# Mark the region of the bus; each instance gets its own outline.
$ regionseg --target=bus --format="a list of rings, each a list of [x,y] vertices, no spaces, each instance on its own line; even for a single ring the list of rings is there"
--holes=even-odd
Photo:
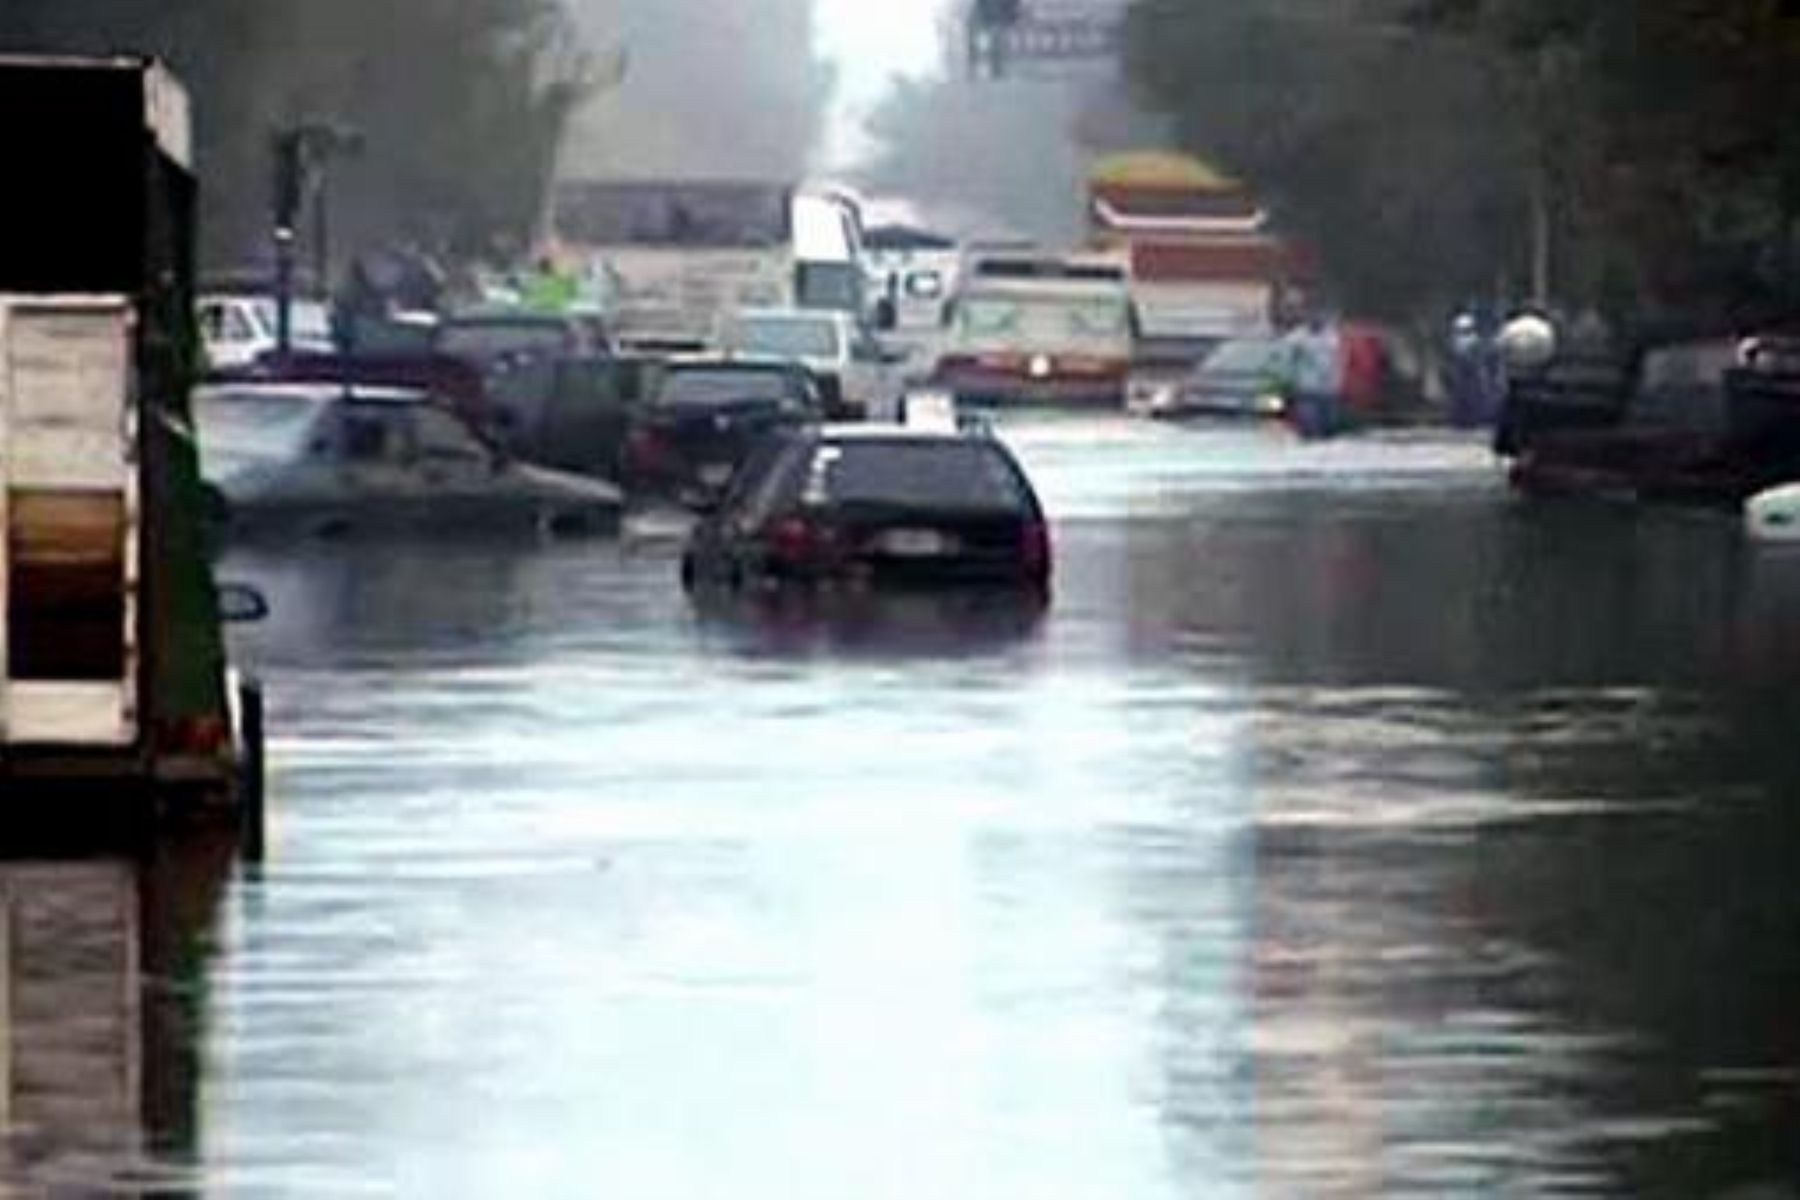
[[[710,343],[727,314],[742,309],[797,308],[843,312],[862,322],[870,314],[859,205],[841,191],[759,181],[575,180],[558,184],[553,201],[553,228],[559,251],[580,257],[597,283],[615,335],[624,343]]]

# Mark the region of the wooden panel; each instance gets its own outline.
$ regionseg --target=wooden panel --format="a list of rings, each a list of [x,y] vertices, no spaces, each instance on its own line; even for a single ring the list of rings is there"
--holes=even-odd
[[[122,747],[132,744],[136,731],[128,713],[129,689],[125,685],[110,683],[73,683],[14,680],[9,685],[7,740],[11,744],[94,747]]]
[[[11,488],[7,527],[10,556],[15,567],[67,564],[114,565],[121,577],[115,587],[121,586],[127,515],[126,496],[116,493],[66,492]]]

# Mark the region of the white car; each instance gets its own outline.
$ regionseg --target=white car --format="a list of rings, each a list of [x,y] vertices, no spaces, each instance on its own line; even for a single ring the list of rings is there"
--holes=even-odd
[[[416,389],[337,384],[254,384],[218,384],[197,389],[193,400],[204,478],[222,497],[231,528],[239,534],[334,535],[356,532],[456,533],[523,528],[561,532],[606,532],[616,528],[623,504],[622,492],[610,483],[526,464],[493,448],[455,411]]]
[[[895,368],[904,358],[883,348],[870,332],[845,313],[826,310],[786,309],[745,309],[730,316],[720,333],[720,340],[726,354],[799,362],[818,379],[828,416],[838,420],[847,417],[886,417],[895,409],[899,390]]]
[[[256,294],[216,294],[204,296],[198,301],[199,326],[207,363],[214,370],[249,366],[261,355],[275,349],[277,342],[277,312],[274,297]],[[322,302],[295,298],[291,305],[291,343],[296,350],[330,352],[333,347],[329,310]]]

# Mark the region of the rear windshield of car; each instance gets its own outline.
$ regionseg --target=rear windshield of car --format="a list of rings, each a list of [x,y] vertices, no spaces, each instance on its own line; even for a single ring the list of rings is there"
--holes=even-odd
[[[828,319],[797,317],[756,317],[741,319],[733,340],[738,349],[748,353],[786,358],[835,358],[840,352],[839,330],[836,323]]]
[[[813,506],[870,505],[964,512],[1027,513],[1031,503],[1021,479],[999,448],[983,441],[946,439],[913,441],[849,440],[822,444],[815,449],[802,501]]]
[[[514,354],[552,353],[562,350],[567,343],[567,331],[562,325],[549,322],[498,321],[488,322],[461,321],[442,325],[437,335],[437,349],[446,354],[484,357]]]
[[[763,401],[798,401],[803,394],[792,374],[785,371],[722,367],[714,368],[673,370],[666,374],[657,393],[655,403],[658,407],[709,407]]]

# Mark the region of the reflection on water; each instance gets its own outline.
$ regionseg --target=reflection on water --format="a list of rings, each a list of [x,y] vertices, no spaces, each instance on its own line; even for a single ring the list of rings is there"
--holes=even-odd
[[[0,1016],[0,1174],[7,1195],[177,1194],[190,1190],[196,1142],[198,1038],[204,1026],[206,945],[233,847],[203,840],[133,859],[16,859],[0,862],[0,971],[4,978]]]
[[[1750,552],[1722,518],[1581,506],[1523,509],[1505,497],[1475,442],[1415,436],[1300,446],[1273,433],[1050,419],[1006,427],[1056,517],[1057,592],[1047,612],[976,598],[903,597],[817,607],[788,599],[693,612],[679,597],[671,538],[553,547],[343,547],[239,557],[232,572],[267,588],[278,614],[245,645],[268,678],[276,740],[273,859],[233,887],[207,980],[194,1156],[219,1190],[319,1194],[717,1196],[1774,1195],[1799,1174],[1799,817],[1792,808],[1800,563]]]

